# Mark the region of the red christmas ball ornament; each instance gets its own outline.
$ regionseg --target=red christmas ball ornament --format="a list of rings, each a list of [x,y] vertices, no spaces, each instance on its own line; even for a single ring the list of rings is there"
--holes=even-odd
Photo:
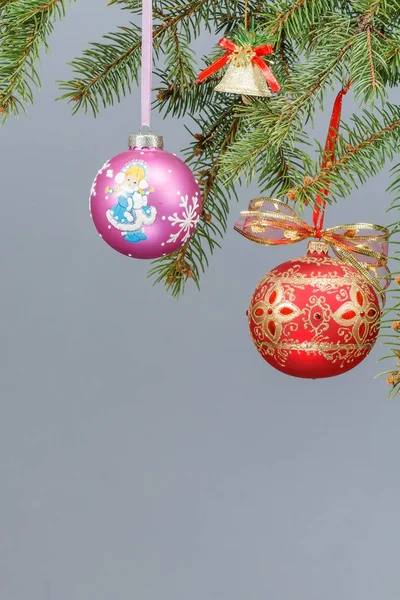
[[[379,331],[381,310],[377,294],[364,276],[353,267],[328,255],[328,244],[321,241],[310,242],[307,255],[281,264],[265,276],[258,285],[253,295],[248,312],[250,334],[258,352],[271,366],[284,373],[295,377],[315,379],[335,376],[353,369],[367,357],[375,344]]]

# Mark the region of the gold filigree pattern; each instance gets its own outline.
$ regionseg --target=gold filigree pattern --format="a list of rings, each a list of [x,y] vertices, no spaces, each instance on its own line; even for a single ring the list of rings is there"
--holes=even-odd
[[[369,288],[369,284],[359,272],[352,268],[340,263],[328,256],[316,256],[308,255],[288,262],[280,267],[287,266],[286,270],[274,269],[263,278],[262,282],[271,282],[300,286],[304,287],[309,285],[316,289],[326,292],[337,292],[339,288],[353,284],[365,289]],[[313,265],[320,267],[320,269],[306,273],[302,269],[302,264]],[[333,268],[327,272],[325,267]]]
[[[287,230],[289,231],[284,231],[284,237],[293,241],[296,241],[300,239],[300,238],[299,234],[295,231],[293,231]],[[252,228],[252,231],[254,231],[254,225]]]
[[[304,329],[312,331],[315,336],[318,336],[329,329],[329,322],[332,315],[332,311],[324,296],[311,295],[308,302],[303,310],[304,320],[303,318]]]
[[[376,341],[381,313],[377,296],[373,288],[357,270],[325,255],[321,254],[286,262],[272,270],[260,283],[253,296],[248,313],[250,332],[258,352],[272,365],[289,374],[301,377],[328,377],[348,370],[359,363],[368,355]]]
[[[267,293],[265,299],[256,303],[251,310],[252,317],[256,325],[262,325],[264,332],[273,344],[277,342],[281,336],[283,324],[288,323],[301,314],[301,311],[292,302],[285,300],[284,289],[279,285],[275,285]]]
[[[379,319],[380,314],[375,305],[369,301],[362,289],[353,285],[350,290],[350,295],[351,301],[343,303],[338,310],[334,312],[332,316],[335,321],[341,325],[348,326],[352,326],[352,333],[359,347],[362,345],[366,339],[370,331],[370,327],[375,324]]]
[[[360,362],[360,359],[365,358],[371,351],[376,341],[368,343],[361,347],[357,344],[341,344],[326,342],[314,343],[316,342],[302,342],[293,339],[278,344],[273,348],[265,342],[254,340],[254,343],[257,349],[261,354],[264,352],[271,357],[274,357],[278,364],[283,367],[285,366],[289,357],[292,352],[303,352],[307,355],[321,356],[329,362],[333,364],[337,364],[340,369],[355,362]]]
[[[289,277],[279,276],[271,277],[270,282],[283,284],[296,285],[297,288],[305,289],[305,287],[310,286],[314,289],[323,292],[328,292],[337,293],[340,286],[349,285],[349,280],[345,277],[333,277],[329,276],[321,277],[303,277],[296,275],[293,277]]]

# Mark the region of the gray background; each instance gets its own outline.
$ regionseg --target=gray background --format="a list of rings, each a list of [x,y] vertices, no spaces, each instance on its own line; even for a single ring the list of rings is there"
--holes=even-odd
[[[273,250],[249,243],[232,231],[233,221],[258,189],[243,190],[239,205],[232,205],[229,234],[202,282],[201,294],[191,287],[178,303],[145,278],[149,263],[131,261],[110,250],[96,234],[88,214],[88,193],[95,173],[106,159],[125,149],[127,134],[136,130],[139,121],[137,96],[103,112],[97,120],[83,115],[72,117],[65,103],[53,102],[58,93],[54,80],[70,76],[66,62],[79,54],[86,44],[130,19],[128,14],[92,0],[79,1],[51,38],[52,54],[43,58],[43,89],[27,119],[9,122],[1,131],[2,231],[0,238],[1,273],[0,456],[0,600],[162,600],[245,600],[263,598],[274,600],[398,600],[400,593],[398,562],[400,530],[399,441],[400,401],[387,402],[385,381],[372,379],[383,368],[375,362],[382,353],[380,344],[359,369],[331,381],[300,381],[275,372],[257,355],[248,336],[245,310],[256,283],[270,268],[305,251],[305,245]],[[387,171],[347,201],[329,210],[328,225],[357,220],[387,223]],[[181,122],[155,117],[155,130],[165,135],[168,150],[176,153],[189,142]],[[316,134],[323,142],[327,128],[328,113],[319,122]],[[206,52],[215,40],[205,35],[201,45]],[[346,114],[351,110],[351,100],[346,99]]]

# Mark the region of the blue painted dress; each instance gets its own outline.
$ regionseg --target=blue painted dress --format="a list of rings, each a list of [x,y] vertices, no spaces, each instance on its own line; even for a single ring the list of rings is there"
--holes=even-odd
[[[147,239],[143,229],[144,225],[150,226],[155,222],[157,214],[155,207],[147,205],[150,189],[139,190],[131,191],[123,190],[119,192],[117,204],[107,211],[107,216],[108,220],[116,229],[120,230],[126,241],[136,243]]]
[[[110,217],[119,224],[132,223],[136,222],[136,214],[134,208],[134,202],[133,197],[135,193],[134,191],[124,191],[119,193],[118,199],[118,203],[111,208],[109,212]]]

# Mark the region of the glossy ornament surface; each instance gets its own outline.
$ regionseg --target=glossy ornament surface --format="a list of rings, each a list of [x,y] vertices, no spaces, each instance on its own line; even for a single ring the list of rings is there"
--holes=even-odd
[[[171,254],[185,244],[193,234],[202,210],[202,202],[199,187],[191,170],[176,156],[162,149],[162,139],[155,136],[132,136],[132,138],[156,140],[152,147],[133,147],[107,161],[99,171],[93,183],[90,194],[90,213],[97,231],[107,244],[117,251],[129,257],[144,259],[152,259]]]
[[[263,278],[254,292],[248,312],[250,334],[258,352],[271,366],[284,373],[295,377],[316,379],[336,376],[354,368],[366,358],[375,344],[379,331],[381,311],[376,293],[364,276],[351,266],[328,256],[325,242],[311,242],[306,256],[287,261],[274,269]]]

